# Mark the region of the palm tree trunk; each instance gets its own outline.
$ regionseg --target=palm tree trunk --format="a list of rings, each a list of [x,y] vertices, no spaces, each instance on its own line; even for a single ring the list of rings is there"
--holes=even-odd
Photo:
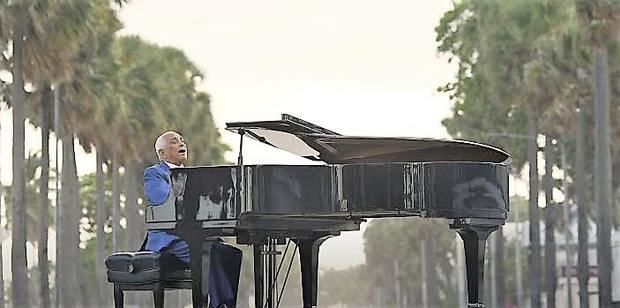
[[[612,266],[611,239],[611,197],[612,186],[611,178],[610,138],[609,127],[609,77],[607,48],[603,46],[594,49],[594,98],[595,102],[594,107],[595,119],[595,196],[598,207],[597,242],[597,256],[599,267],[599,304],[603,307],[609,307],[611,304],[611,273]]]
[[[138,168],[136,162],[132,160],[132,162],[127,163],[125,175],[125,190],[126,202],[125,207],[127,224],[126,239],[125,244],[127,249],[132,250],[138,250],[142,241],[142,225],[144,224],[140,217],[138,206],[138,194],[137,190]]]
[[[137,250],[140,248],[142,232],[142,225],[145,223],[140,219],[140,215],[138,212],[138,198],[137,191],[138,169],[137,165],[135,161],[131,161],[126,164],[125,169],[124,181],[125,183],[125,215],[126,219],[125,246],[127,250]],[[133,294],[129,294],[126,301],[131,304],[138,304],[139,297],[137,292],[133,292]]]
[[[538,151],[537,138],[537,125],[533,113],[529,112],[527,116],[528,142],[528,151],[527,155],[529,164],[529,209],[528,213],[530,224],[529,228],[530,242],[530,252],[528,262],[529,273],[528,277],[530,289],[530,299],[532,308],[541,308],[541,300],[540,296],[541,290],[541,281],[539,273],[541,272],[541,261],[540,234],[539,219],[538,196],[538,172],[537,155]]]
[[[113,241],[112,245],[113,247],[113,251],[116,252],[120,250],[120,237],[121,228],[120,223],[120,200],[119,177],[119,172],[118,151],[115,145],[113,150],[112,167],[112,187],[113,209],[113,228],[112,233]]]
[[[428,280],[429,276],[429,268],[427,262],[427,243],[429,242],[427,238],[423,238],[420,243],[421,245],[420,251],[421,261],[421,278],[422,282],[421,293],[421,298],[422,308],[429,308],[429,284]],[[382,305],[376,305],[380,307]]]
[[[565,223],[563,228],[565,239],[566,272],[565,279],[567,290],[567,304],[569,308],[573,308],[573,288],[572,284],[573,276],[573,251],[572,242],[573,236],[571,230],[572,220],[570,216],[571,204],[570,206],[569,200],[573,197],[569,194],[569,190],[567,186],[567,176],[565,171],[562,178],[561,186],[565,196],[562,205],[562,212]],[[567,170],[569,169],[567,161],[565,142],[562,141],[559,148],[561,157],[561,162],[562,170]]]
[[[427,262],[428,270],[427,282],[429,287],[428,297],[428,301],[429,307],[435,307],[439,306],[439,299],[437,290],[434,286],[438,286],[437,271],[437,264],[435,256],[437,255],[436,250],[437,250],[435,242],[431,240],[427,240],[426,247],[426,258]]]
[[[96,252],[97,268],[99,290],[98,294],[100,307],[105,307],[109,306],[108,301],[109,287],[105,277],[106,275],[103,267],[105,256],[105,245],[106,237],[104,231],[106,218],[108,217],[104,202],[105,194],[104,188],[103,163],[102,145],[99,142],[96,146],[96,180],[97,202],[97,212],[96,216],[97,234]]]
[[[494,272],[496,283],[496,292],[498,307],[504,307],[505,278],[504,261],[504,243],[503,228],[500,226],[495,234],[495,274]]]
[[[82,217],[82,208],[79,199],[79,178],[78,178],[76,165],[74,139],[72,139],[69,158],[68,162],[71,164],[71,180],[70,184],[72,185],[71,194],[72,192],[71,199],[74,211],[71,212],[71,238],[72,242],[71,249],[72,258],[74,266],[72,281],[74,284],[71,291],[73,292],[74,302],[83,307],[88,307],[85,303],[85,299],[83,295],[85,290],[81,287],[85,286],[82,273],[85,272],[82,262],[80,244],[80,221]]]
[[[73,134],[69,132],[62,137],[63,149],[63,160],[61,200],[62,213],[63,213],[62,225],[58,226],[60,234],[59,251],[59,258],[58,262],[60,269],[58,274],[59,278],[59,306],[69,308],[78,306],[81,302],[80,297],[80,287],[78,276],[81,265],[79,254],[79,217],[81,216],[80,209],[78,202],[78,183],[75,159]]]
[[[4,267],[2,258],[0,258],[0,308],[5,308],[4,295],[5,295],[4,286],[4,282],[3,267]],[[0,206],[2,203],[3,197],[3,187],[1,183],[0,182]],[[3,256],[2,242],[0,242],[0,256]],[[0,217],[0,226],[2,222],[1,216]],[[1,151],[1,140],[0,142],[0,153]],[[1,205],[0,208],[0,212],[2,212],[2,210]],[[1,131],[1,126],[0,128],[0,133]],[[1,163],[0,166],[1,168]]]
[[[556,280],[557,275],[556,270],[556,249],[554,231],[555,233],[555,207],[553,203],[553,184],[552,169],[554,162],[553,152],[551,138],[547,137],[546,139],[545,152],[545,167],[544,186],[546,206],[544,210],[545,230],[545,276],[547,307],[555,307],[555,298],[557,281]]]
[[[56,208],[55,213],[56,249],[55,254],[56,258],[56,262],[54,278],[55,282],[53,299],[54,297],[54,308],[60,308],[60,286],[61,277],[59,273],[62,272],[62,267],[63,263],[59,262],[62,248],[60,245],[62,232],[61,232],[63,224],[62,205],[60,201],[60,196],[61,192],[60,181],[62,180],[59,151],[59,143],[61,134],[60,119],[60,101],[61,87],[57,84],[55,84],[53,93],[54,101],[53,110],[55,140],[54,138],[55,158],[55,179],[54,183],[55,185],[54,189],[56,194],[54,203]]]
[[[76,278],[79,293],[75,295],[76,297],[75,301],[81,306],[77,307],[89,307],[93,305],[94,301],[88,298],[89,289],[85,281],[86,272],[92,269],[90,268],[85,268],[82,262],[82,251],[79,247],[80,240],[79,237],[79,231],[78,232],[77,237],[77,241],[78,247],[75,252],[76,257],[75,260],[78,260],[79,268],[76,272]],[[78,212],[76,225],[79,230],[79,220],[81,219],[82,208],[80,206],[80,211]],[[76,196],[76,200],[78,205],[80,204],[79,199],[79,192]],[[78,183],[78,188],[79,186],[79,180]]]
[[[42,146],[41,169],[40,184],[39,188],[40,196],[40,228],[38,248],[38,259],[40,278],[40,286],[39,295],[41,299],[41,307],[46,308],[50,308],[49,275],[48,249],[49,207],[50,206],[48,194],[49,188],[49,173],[50,157],[49,150],[50,118],[52,95],[51,89],[49,83],[44,83],[42,88],[41,103],[41,126]]]
[[[12,183],[12,200],[13,210],[11,262],[12,282],[12,299],[14,307],[28,307],[28,289],[27,266],[26,243],[26,218],[25,195],[25,123],[25,98],[23,72],[23,39],[25,31],[22,19],[16,16],[13,31],[13,69],[12,98],[13,118]]]
[[[588,241],[588,205],[586,201],[585,172],[585,140],[584,136],[586,128],[586,116],[584,110],[580,109],[577,113],[576,150],[576,178],[575,178],[578,218],[578,256],[577,273],[579,285],[579,308],[589,308],[588,296],[589,298],[587,286],[589,278]]]

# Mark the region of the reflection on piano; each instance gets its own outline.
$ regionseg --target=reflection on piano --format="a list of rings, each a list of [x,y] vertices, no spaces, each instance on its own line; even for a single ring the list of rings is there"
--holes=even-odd
[[[404,138],[356,137],[341,135],[289,115],[283,115],[281,120],[273,121],[227,123],[227,130],[239,133],[242,137],[238,165],[171,169],[172,199],[163,205],[148,208],[146,213],[147,229],[172,230],[189,241],[195,285],[193,292],[194,307],[203,307],[200,301],[201,279],[200,244],[205,236],[236,236],[238,243],[254,245],[256,307],[274,307],[275,300],[272,294],[274,265],[272,251],[275,244],[290,238],[298,246],[301,265],[303,307],[317,307],[318,256],[320,244],[326,239],[343,231],[358,230],[365,218],[416,216],[448,219],[450,227],[458,232],[464,241],[467,271],[468,307],[482,307],[484,253],[487,236],[505,222],[508,209],[508,154],[496,148],[471,142],[447,140]],[[243,165],[242,147],[245,136],[315,161],[323,161],[324,165]]]

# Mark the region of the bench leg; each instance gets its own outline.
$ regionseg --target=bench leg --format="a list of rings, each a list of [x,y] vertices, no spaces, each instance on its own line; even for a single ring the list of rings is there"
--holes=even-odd
[[[154,304],[155,308],[164,308],[164,289],[162,286],[158,286],[154,289],[153,290],[153,294]]]
[[[122,291],[118,283],[115,283],[114,286],[114,304],[115,308],[123,308],[124,306],[124,296]]]

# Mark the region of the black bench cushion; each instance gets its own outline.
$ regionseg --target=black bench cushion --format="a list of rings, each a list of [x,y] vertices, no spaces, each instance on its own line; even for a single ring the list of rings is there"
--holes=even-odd
[[[161,277],[160,258],[160,254],[155,252],[147,251],[140,251],[138,252],[120,252],[112,254],[106,258],[105,263],[107,270],[108,282],[143,284],[159,281]]]

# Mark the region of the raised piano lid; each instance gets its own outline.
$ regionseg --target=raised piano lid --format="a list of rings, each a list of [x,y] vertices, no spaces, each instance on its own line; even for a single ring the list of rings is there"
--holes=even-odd
[[[283,113],[281,120],[272,121],[238,122],[227,123],[227,130],[237,132],[243,131],[246,135],[261,142],[272,146],[312,160],[322,161],[329,164],[370,163],[401,162],[424,162],[457,161],[505,163],[511,158],[507,153],[499,149],[488,145],[467,141],[424,138],[374,137],[352,136],[344,136],[311,123]]]

